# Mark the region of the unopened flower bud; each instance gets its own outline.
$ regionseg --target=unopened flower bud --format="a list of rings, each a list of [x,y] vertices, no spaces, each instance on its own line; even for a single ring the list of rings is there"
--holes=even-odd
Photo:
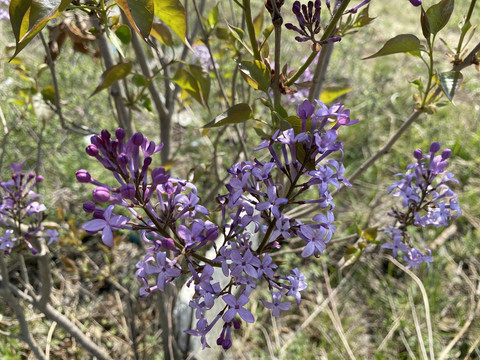
[[[433,154],[434,154],[439,151],[441,146],[440,143],[436,142],[433,142],[430,147],[430,153]]]
[[[93,213],[95,211],[96,207],[95,203],[91,201],[88,201],[83,204],[83,210],[88,213]]]
[[[132,137],[132,141],[135,146],[139,146],[142,145],[143,141],[144,141],[144,137],[142,133],[135,133]]]
[[[413,154],[415,158],[415,159],[420,160],[422,159],[423,155],[423,153],[421,149],[416,149]]]
[[[96,146],[92,144],[86,147],[86,153],[90,156],[94,157],[98,156],[98,150],[97,146]]]
[[[125,138],[126,134],[124,130],[121,128],[117,128],[116,132],[115,133],[116,136],[119,141],[121,141]]]
[[[123,198],[132,200],[133,199],[135,198],[136,190],[134,185],[129,183],[130,184],[125,184],[120,187],[120,192]]]
[[[42,175],[40,175],[36,177],[36,183],[40,183],[43,182],[44,178]]]
[[[101,135],[103,140],[109,140],[111,137],[110,133],[106,130],[105,129],[101,131]]]
[[[109,201],[110,199],[110,193],[108,189],[100,186],[93,190],[93,200],[99,203],[103,203]]]
[[[451,155],[451,150],[447,148],[443,150],[441,156],[443,160],[444,160],[448,159]]]
[[[163,248],[167,250],[174,250],[175,248],[174,240],[170,238],[166,238],[161,241],[161,243]]]
[[[87,170],[81,169],[76,172],[76,179],[81,183],[89,183],[91,179],[91,176]]]

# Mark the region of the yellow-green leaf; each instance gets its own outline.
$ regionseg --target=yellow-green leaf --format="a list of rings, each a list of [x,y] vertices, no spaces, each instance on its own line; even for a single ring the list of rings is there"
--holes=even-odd
[[[402,34],[396,36],[392,39],[388,40],[380,50],[374,54],[363,59],[368,59],[394,54],[400,53],[404,53],[416,56],[421,57],[420,52],[424,50],[424,48],[421,44],[419,39],[415,35],[409,34]]]
[[[173,40],[172,36],[168,27],[161,23],[157,22],[153,22],[152,26],[151,35],[161,42],[163,44],[167,46],[172,46],[173,44]]]
[[[132,62],[126,62],[128,63],[123,63],[115,65],[104,72],[101,77],[100,83],[94,91],[90,96],[90,97],[105,89],[109,87],[117,81],[122,79],[126,77],[130,73],[132,68]]]
[[[71,0],[11,0],[9,8],[10,20],[16,41],[16,47],[14,55],[11,57],[13,58],[20,52],[47,23],[50,20],[56,17],[70,4]]]
[[[154,9],[154,0],[114,0],[117,4],[122,10],[126,16],[129,22],[136,32],[146,41],[151,31],[153,21]]]
[[[322,91],[320,95],[320,100],[324,103],[326,104],[333,101],[339,97],[353,90],[354,89],[349,87],[333,86],[328,86],[330,87],[325,87]]]
[[[263,62],[256,60],[252,61],[240,61],[238,66],[241,72],[242,76],[246,79],[247,83],[255,89],[267,92],[270,86],[270,74]]]
[[[204,126],[204,128],[217,127],[229,124],[234,124],[244,122],[252,118],[253,114],[251,107],[245,103],[241,103],[234,105],[225,112],[219,115],[212,121]]]
[[[178,35],[181,40],[186,44],[186,19],[185,10],[182,4],[179,0],[154,0],[154,11],[156,16],[164,23],[174,32]]]

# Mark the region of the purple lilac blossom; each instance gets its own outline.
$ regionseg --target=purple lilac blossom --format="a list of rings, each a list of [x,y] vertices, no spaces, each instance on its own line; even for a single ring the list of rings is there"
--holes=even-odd
[[[106,245],[111,247],[114,245],[113,238],[112,229],[118,229],[123,228],[130,218],[126,216],[112,214],[115,205],[109,205],[103,214],[103,219],[95,219],[88,222],[82,225],[82,228],[88,232],[95,233],[101,230],[102,232],[102,242]]]
[[[4,181],[0,180],[0,223],[6,230],[4,236],[0,238],[0,247],[6,254],[10,253],[15,246],[22,243],[28,247],[34,255],[39,252],[32,244],[31,239],[34,238],[46,237],[39,234],[44,230],[42,223],[46,217],[46,208],[44,204],[39,201],[43,198],[32,190],[43,181],[43,176],[36,176],[32,173],[28,174],[22,173],[22,163],[12,163],[10,169],[12,172],[11,179]],[[25,228],[28,228],[28,232],[25,232]],[[16,237],[11,236],[16,233]]]
[[[412,5],[416,7],[420,6],[422,4],[422,0],[409,0]]]
[[[0,21],[3,20],[8,20],[10,19],[9,15],[9,11],[8,9],[9,5],[9,1],[7,0],[0,0]]]
[[[137,263],[135,275],[141,284],[140,295],[144,299],[155,291],[163,291],[167,285],[172,287],[180,275],[187,275],[186,286],[193,288],[194,294],[189,304],[197,320],[196,329],[186,330],[190,334],[199,337],[203,347],[208,347],[205,336],[217,321],[225,322],[217,343],[227,350],[231,345],[231,332],[239,328],[242,321],[255,322],[254,316],[246,309],[251,291],[264,282],[271,290],[272,301],[261,302],[276,316],[290,307],[290,302],[282,300],[291,296],[299,306],[302,292],[307,288],[304,276],[297,268],[282,276],[283,267],[274,261],[273,254],[292,238],[298,236],[305,241],[304,257],[321,254],[336,230],[333,199],[330,192],[341,185],[351,186],[343,176],[343,143],[337,139],[340,127],[355,124],[359,120],[351,120],[349,111],[339,104],[328,107],[321,103],[314,104],[304,101],[296,109],[302,128],[278,130],[267,140],[263,140],[254,150],[268,154],[266,161],[254,160],[233,164],[228,171],[230,178],[226,185],[226,192],[217,197],[219,222],[215,224],[208,210],[201,205],[201,198],[194,185],[185,180],[169,176],[164,168],[149,169],[154,160],[151,156],[161,148],[138,133],[127,139],[123,130],[117,128],[115,140],[106,130],[91,138],[91,143],[86,149],[87,154],[101,163],[113,176],[118,185],[101,183],[84,169],[77,171],[77,180],[95,185],[94,202],[86,202],[83,207],[94,218],[83,225],[84,230],[94,233],[102,230],[102,240],[109,246],[113,245],[112,230],[123,229],[132,231],[139,230],[146,247],[145,257]],[[318,204],[321,210],[305,223],[287,216],[286,211],[300,204]],[[223,300],[226,305],[210,324],[207,319],[215,303]],[[132,217],[113,214],[114,206],[122,206]],[[214,275],[224,275],[227,282],[214,282]],[[203,255],[210,246],[215,253],[210,259]],[[282,183],[276,183],[279,176],[285,179]],[[219,246],[215,241],[220,235],[222,239]],[[256,245],[252,240],[255,235],[259,240]],[[233,294],[240,292],[237,299]]]
[[[437,228],[441,226],[447,226],[452,219],[461,215],[461,210],[458,204],[457,194],[450,189],[451,183],[458,183],[453,174],[445,171],[447,160],[451,154],[451,149],[445,149],[438,155],[441,145],[437,142],[432,143],[428,152],[424,154],[421,149],[416,149],[413,154],[417,162],[408,165],[405,173],[396,174],[400,179],[396,181],[387,189],[388,194],[402,198],[402,209],[393,208],[389,216],[396,218],[397,228],[387,227],[384,232],[393,240],[382,245],[382,248],[391,249],[395,258],[399,251],[407,254],[402,257],[408,263],[407,267],[417,269],[423,261],[427,264],[428,269],[433,260],[430,250],[426,249],[427,255],[423,254],[411,245],[411,241],[407,239],[407,227],[412,225],[419,227],[433,226]]]

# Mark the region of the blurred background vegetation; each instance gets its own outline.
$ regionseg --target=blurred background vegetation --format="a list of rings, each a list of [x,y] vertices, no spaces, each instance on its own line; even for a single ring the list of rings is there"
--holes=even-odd
[[[464,73],[465,82],[456,94],[455,105],[450,104],[414,123],[389,152],[357,180],[354,187],[341,192],[336,199],[336,224],[340,227],[321,259],[301,259],[296,251],[286,254],[283,262],[300,267],[307,276],[309,286],[300,307],[292,309],[280,319],[272,318],[267,310],[251,302],[258,323],[246,325],[241,336],[234,336],[233,348],[223,358],[248,359],[348,359],[345,340],[358,359],[404,359],[421,356],[419,337],[415,329],[413,307],[426,340],[425,309],[419,288],[413,280],[385,259],[379,246],[370,244],[356,263],[341,270],[339,264],[347,247],[356,243],[356,228],[383,227],[392,223],[386,214],[397,201],[386,195],[386,189],[393,181],[393,175],[404,170],[413,159],[414,148],[426,149],[436,140],[454,152],[447,168],[460,180],[456,188],[463,215],[447,228],[418,230],[415,241],[433,249],[434,262],[428,272],[424,267],[416,272],[428,294],[433,327],[434,348],[437,355],[459,334],[448,359],[480,358],[479,287],[480,257],[479,237],[480,223],[480,143],[480,76],[471,66]],[[0,177],[5,178],[11,162],[22,162],[46,178],[40,190],[49,210],[49,221],[59,224],[61,240],[54,252],[56,299],[64,299],[56,306],[82,322],[92,337],[101,337],[115,359],[129,354],[127,312],[135,312],[140,355],[161,360],[160,327],[154,300],[137,301],[138,286],[134,277],[135,264],[142,255],[137,234],[120,234],[114,249],[105,249],[96,238],[88,237],[78,229],[87,216],[81,211],[83,201],[90,200],[92,189],[76,182],[75,171],[85,167],[99,180],[107,174],[83,152],[89,138],[62,129],[58,119],[48,105],[48,88],[52,83],[41,41],[37,38],[13,61],[8,63],[14,38],[7,21],[0,22],[0,49],[10,49],[0,55],[0,102],[4,117]],[[344,142],[347,178],[397,130],[413,111],[415,88],[409,83],[425,74],[425,67],[418,58],[401,55],[362,60],[379,49],[386,40],[403,33],[421,34],[418,9],[404,1],[372,1],[369,12],[375,21],[335,45],[325,84],[353,87],[352,91],[339,99],[361,123],[341,130],[339,138]],[[63,110],[66,117],[91,129],[114,131],[116,127],[107,90],[90,97],[105,66],[94,55],[94,45],[89,54],[77,52],[68,41],[55,61]],[[223,111],[217,85],[212,79],[210,112],[191,99],[179,100],[172,133],[172,158],[168,164],[170,173],[183,178],[191,177],[191,170],[205,168],[206,172],[195,182],[201,195],[216,186],[216,177],[212,173],[212,142],[220,130],[205,131],[201,127]],[[223,77],[227,83],[235,70],[234,53],[224,40],[211,38],[212,48]],[[52,358],[89,358],[60,330],[56,330],[51,345]],[[284,29],[283,59],[292,67],[301,66],[301,54],[309,55],[309,46],[293,41],[294,33]],[[146,104],[132,112],[136,130],[159,142],[155,117]],[[466,1],[457,1],[452,19],[439,36],[455,48],[459,32],[458,25],[470,3]],[[236,133],[228,127],[218,147],[222,177],[238,150],[234,145]],[[0,355],[6,359],[28,358],[29,349],[22,342],[0,334]],[[33,314],[29,321],[35,324],[33,335],[43,344],[51,327]],[[444,55],[449,49],[437,41],[437,69],[450,70],[450,59]],[[0,331],[4,334],[16,325],[1,302]],[[244,126],[248,149],[254,148],[260,139],[247,122]],[[227,1],[220,3],[220,27],[226,28],[223,18],[231,19],[230,8]],[[254,109],[256,119],[268,115],[257,100]],[[217,3],[208,0],[203,11],[205,17]],[[289,23],[291,4],[287,1],[282,10]],[[263,1],[254,1],[254,14],[259,14]],[[255,99],[255,92],[243,88],[245,98]],[[480,24],[478,5],[471,24]],[[337,314],[343,328],[344,340],[339,336]],[[284,106],[293,115],[297,103]],[[127,51],[127,58],[135,61],[133,52]],[[175,42],[177,53],[181,52],[182,44]],[[187,14],[192,21],[196,15],[192,11]],[[264,23],[271,21],[265,12]],[[329,298],[329,285],[334,291]]]

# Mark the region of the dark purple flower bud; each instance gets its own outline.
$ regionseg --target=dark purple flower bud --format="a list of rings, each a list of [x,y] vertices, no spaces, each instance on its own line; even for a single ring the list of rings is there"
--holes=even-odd
[[[433,154],[434,154],[439,151],[441,146],[440,143],[436,142],[433,142],[430,147],[430,153]]]
[[[102,209],[96,208],[93,213],[93,218],[96,219],[104,219],[103,212],[104,214],[104,210]],[[96,233],[95,231],[94,233]]]
[[[443,150],[441,156],[443,160],[444,160],[448,159],[451,155],[451,150],[447,148]]]
[[[132,200],[135,198],[136,190],[134,185],[129,183],[130,184],[125,184],[120,187],[120,192],[123,198]]]
[[[91,179],[91,176],[87,170],[81,169],[76,172],[76,179],[81,183],[89,183]]]
[[[110,199],[110,193],[108,189],[104,187],[100,186],[93,190],[93,200],[99,203],[103,203],[109,201]]]
[[[125,138],[126,134],[124,130],[124,129],[121,128],[117,128],[116,133],[115,131],[116,138],[120,141],[121,141]]]
[[[28,181],[29,181],[35,177],[35,174],[34,173],[30,173],[28,176],[27,182]]]
[[[139,146],[142,145],[143,141],[144,141],[144,137],[142,133],[135,133],[132,137],[132,141],[135,146]]]
[[[107,141],[110,140],[111,136],[109,132],[105,129],[101,131],[101,135],[102,139]]]
[[[170,238],[166,238],[161,241],[161,243],[163,248],[167,250],[174,250],[175,248],[174,240]]]
[[[95,203],[91,201],[88,201],[83,204],[83,210],[88,213],[93,213],[95,211],[96,207]]]
[[[241,326],[241,322],[235,319],[234,318],[233,323],[234,329],[238,330],[238,328],[239,330]]]
[[[128,163],[129,157],[124,153],[122,153],[117,156],[117,161],[119,165],[123,167],[124,166]]]
[[[420,160],[422,159],[423,153],[421,149],[416,149],[413,154],[415,158],[415,159]]]
[[[37,176],[36,181],[37,184],[43,182],[44,178],[42,175],[38,175],[40,176]]]
[[[418,7],[416,6],[420,6],[422,4],[422,0],[409,0],[412,5]]]
[[[149,167],[152,162],[152,158],[150,157],[146,157],[144,160],[143,165],[143,169],[145,169]]]
[[[96,157],[98,156],[98,149],[96,145],[92,144],[86,147],[86,152],[89,156]]]

